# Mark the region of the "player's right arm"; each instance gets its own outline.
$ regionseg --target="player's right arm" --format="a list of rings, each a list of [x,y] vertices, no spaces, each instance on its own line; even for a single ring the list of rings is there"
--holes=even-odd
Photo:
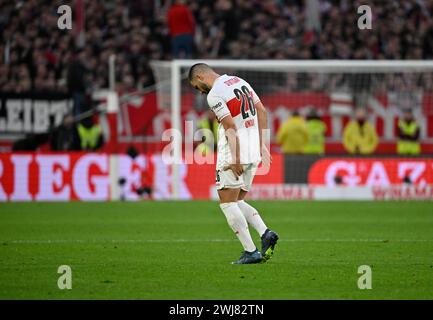
[[[236,130],[236,126],[231,115],[229,114],[221,120],[221,123],[224,128],[227,139],[229,146],[230,151],[232,158],[232,163],[227,167],[223,169],[225,170],[231,169],[236,176],[240,176],[243,172],[242,164],[241,166],[240,161],[240,145]]]

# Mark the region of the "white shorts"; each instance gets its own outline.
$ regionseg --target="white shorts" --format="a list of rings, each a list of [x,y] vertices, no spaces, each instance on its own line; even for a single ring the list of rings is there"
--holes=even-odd
[[[245,191],[249,191],[251,187],[254,177],[258,167],[258,164],[248,164],[243,166],[243,173],[237,179],[232,170],[228,170],[216,169],[216,189],[219,190],[229,188],[236,189],[234,188],[239,188]]]

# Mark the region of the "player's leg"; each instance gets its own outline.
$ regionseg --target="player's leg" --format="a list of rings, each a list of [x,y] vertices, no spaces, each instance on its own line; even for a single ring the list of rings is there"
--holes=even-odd
[[[258,233],[261,237],[267,229],[267,227],[256,209],[243,200],[250,189],[256,171],[258,166],[254,164],[249,164],[245,169],[243,175],[243,185],[242,185],[237,199],[238,205],[247,221]]]
[[[220,198],[220,207],[226,217],[228,224],[235,233],[244,248],[244,252],[240,259],[234,263],[240,264],[247,263],[257,263],[261,261],[262,257],[260,253],[257,249],[252,239],[248,228],[248,224],[237,203],[238,198],[242,181],[241,179],[237,179],[231,171],[225,171],[223,172],[217,172],[217,180],[219,180],[217,185],[219,198]]]
[[[220,199],[220,208],[224,213],[226,217],[228,223],[231,228],[238,238],[242,245],[245,251],[252,252],[256,250],[256,247],[252,239],[249,231],[247,222],[237,204],[236,200],[239,193],[239,188],[235,189],[227,189],[219,190],[218,192]]]
[[[261,238],[262,248],[261,252],[263,257],[263,260],[266,261],[272,257],[274,250],[276,244],[278,240],[278,234],[273,231],[268,229],[257,210],[246,202],[244,199],[251,187],[254,176],[257,169],[256,165],[251,164],[243,173],[243,181],[244,183],[239,193],[238,198],[238,205],[247,221],[259,234]]]
[[[249,225],[251,225],[258,233],[261,237],[264,234],[267,229],[267,227],[257,210],[245,201],[244,199],[247,193],[248,192],[242,189],[241,189],[239,193],[238,199],[237,203]]]

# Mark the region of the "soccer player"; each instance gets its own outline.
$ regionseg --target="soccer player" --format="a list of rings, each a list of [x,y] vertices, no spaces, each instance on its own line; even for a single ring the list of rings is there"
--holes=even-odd
[[[191,67],[189,73],[189,81],[192,86],[203,94],[207,94],[207,101],[210,108],[215,114],[219,123],[218,135],[216,175],[216,184],[220,202],[220,207],[225,215],[229,225],[236,235],[244,248],[244,252],[238,260],[232,264],[247,264],[264,262],[271,258],[279,236],[266,226],[256,209],[243,200],[250,188],[259,163],[269,166],[271,158],[262,138],[262,131],[267,129],[267,116],[265,108],[251,86],[241,78],[234,76],[217,74],[211,67],[203,63],[198,63]],[[248,223],[260,234],[262,247],[260,253],[252,240],[248,227]]]

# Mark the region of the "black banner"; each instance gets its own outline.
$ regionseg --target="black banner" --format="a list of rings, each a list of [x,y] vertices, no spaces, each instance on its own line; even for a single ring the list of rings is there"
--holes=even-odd
[[[38,93],[24,93],[20,94],[12,93],[0,93],[0,138],[4,135],[38,133],[46,133],[51,127],[59,125],[65,115],[71,112],[73,104],[71,97],[63,93],[42,92]]]
[[[333,319],[338,318],[350,319],[358,317],[364,319],[377,318],[377,312],[384,311],[388,318],[397,315],[413,318],[416,313],[421,313],[423,308],[428,312],[432,306],[432,301],[372,301],[312,300],[268,300],[264,301],[258,300],[237,300],[233,301],[227,300],[205,300],[195,301],[189,300],[175,301],[171,300],[101,301],[0,301],[0,306],[6,315],[8,311],[16,317],[20,315],[25,316],[27,312],[33,317],[37,315],[50,316],[61,318],[65,317],[77,319],[93,310],[101,318],[105,316],[115,319],[129,319],[128,315],[134,314],[136,319],[282,319],[326,318],[328,316]],[[231,313],[221,313],[221,309],[234,311]]]

